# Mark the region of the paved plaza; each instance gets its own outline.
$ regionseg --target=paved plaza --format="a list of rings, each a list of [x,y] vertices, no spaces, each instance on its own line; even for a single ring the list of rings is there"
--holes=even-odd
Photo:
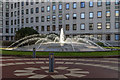
[[[72,79],[77,78],[75,79],[84,78],[118,78],[119,72],[120,71],[118,66],[120,65],[119,60],[118,58],[55,58],[54,68],[54,72],[49,72],[49,58],[28,58],[14,57],[2,56],[4,57],[0,57],[0,67],[2,67],[2,78],[5,79],[14,78],[19,79],[17,78],[36,79],[68,79]]]

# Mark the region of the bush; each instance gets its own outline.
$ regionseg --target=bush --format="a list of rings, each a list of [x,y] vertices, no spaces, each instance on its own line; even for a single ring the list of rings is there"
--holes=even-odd
[[[98,44],[99,46],[103,46],[105,45],[101,42],[97,42],[96,44]]]

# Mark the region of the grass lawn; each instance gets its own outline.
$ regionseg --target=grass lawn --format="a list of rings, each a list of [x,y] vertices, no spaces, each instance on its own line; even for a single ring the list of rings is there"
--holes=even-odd
[[[80,57],[85,56],[109,56],[120,55],[120,51],[109,51],[105,52],[53,52],[55,56],[74,56],[72,57],[77,56],[82,56]],[[29,52],[19,51],[10,51],[2,50],[2,54],[1,52],[0,54],[7,55],[31,55],[32,57],[33,52]],[[50,52],[36,52],[36,55],[39,56],[48,56]],[[51,51],[51,53],[52,53],[52,52]]]

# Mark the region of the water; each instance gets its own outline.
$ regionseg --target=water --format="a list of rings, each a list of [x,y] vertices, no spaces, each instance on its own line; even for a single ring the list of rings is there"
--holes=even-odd
[[[79,37],[81,36],[70,37],[72,38],[68,37],[70,38],[65,38],[65,34],[63,28],[61,28],[60,34],[59,36],[54,34],[52,34],[44,35],[44,38],[42,34],[37,34],[28,36],[21,39],[17,41],[8,47],[8,48],[12,48],[12,50],[27,51],[32,51],[34,47],[35,47],[37,51],[104,51],[108,49],[105,49],[97,44],[93,41],[94,40],[98,40],[97,41],[101,42],[107,46],[111,46],[111,45],[101,40],[99,40],[96,38],[87,36],[84,38]],[[33,44],[27,44],[31,42],[30,41],[35,41],[35,43]],[[87,39],[89,38],[94,39],[92,40],[91,40]]]

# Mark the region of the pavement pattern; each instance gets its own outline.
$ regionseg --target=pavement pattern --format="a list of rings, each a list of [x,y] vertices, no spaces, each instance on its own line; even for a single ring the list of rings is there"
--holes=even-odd
[[[119,78],[120,71],[119,67],[120,65],[119,61],[120,61],[118,58],[55,58],[54,67],[54,72],[49,72],[49,58],[27,58],[15,57],[1,56],[0,59],[0,66],[2,69],[2,77],[3,79],[8,78],[14,78],[19,79],[17,78],[36,79],[67,79],[71,79],[78,78],[76,79],[83,78]]]

